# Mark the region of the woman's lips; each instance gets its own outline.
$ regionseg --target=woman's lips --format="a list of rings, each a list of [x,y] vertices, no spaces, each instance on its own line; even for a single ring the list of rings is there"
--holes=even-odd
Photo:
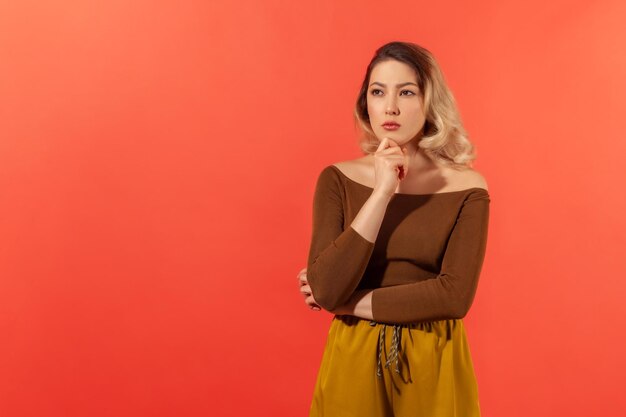
[[[382,125],[384,129],[389,130],[397,130],[400,126],[399,124],[391,123],[387,123]]]

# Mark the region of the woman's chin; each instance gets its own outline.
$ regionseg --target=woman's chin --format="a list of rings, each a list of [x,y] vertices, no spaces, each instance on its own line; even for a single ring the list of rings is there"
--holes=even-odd
[[[393,134],[393,132],[388,132],[390,133],[384,134],[381,136],[376,135],[379,142],[379,143],[385,138],[387,138],[393,141],[398,145],[405,142],[406,138],[399,136]]]

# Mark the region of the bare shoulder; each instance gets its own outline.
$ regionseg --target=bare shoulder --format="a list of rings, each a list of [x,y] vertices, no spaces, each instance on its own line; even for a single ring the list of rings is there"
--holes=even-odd
[[[457,180],[463,185],[462,188],[483,188],[488,191],[488,185],[486,180],[484,176],[478,171],[472,168],[467,168],[457,173]]]
[[[342,161],[332,164],[340,168],[353,169],[358,169],[364,166],[370,166],[372,159],[371,155],[367,155],[365,156],[349,160]]]
[[[352,180],[363,184],[373,182],[371,166],[372,168],[371,156],[367,155],[359,158],[337,162],[332,164],[337,168],[347,177]]]

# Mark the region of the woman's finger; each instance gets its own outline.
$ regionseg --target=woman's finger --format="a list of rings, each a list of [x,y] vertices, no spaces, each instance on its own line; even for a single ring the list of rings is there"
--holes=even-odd
[[[314,299],[312,296],[305,298],[305,303],[310,309],[318,311],[322,309],[321,308],[318,304],[316,304]]]
[[[308,284],[307,278],[306,275],[300,275],[299,278],[299,282],[301,286],[304,285]]]
[[[399,146],[394,140],[390,139],[389,140],[389,146],[392,147],[399,147]]]
[[[307,268],[305,268],[299,272],[297,276],[298,276],[299,279],[303,278],[301,277],[306,277],[307,275]]]
[[[394,166],[395,167],[406,164],[406,161],[404,157],[399,155],[391,155],[386,158],[385,162],[390,166]]]
[[[309,285],[305,285],[301,287],[300,290],[301,293],[307,296],[310,296],[312,292],[310,287]]]
[[[388,144],[388,139],[386,136],[380,143],[376,151],[377,152],[381,151],[387,148]]]

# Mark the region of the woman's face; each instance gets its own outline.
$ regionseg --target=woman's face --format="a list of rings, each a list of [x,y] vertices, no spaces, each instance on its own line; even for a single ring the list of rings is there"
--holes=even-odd
[[[425,121],[425,115],[423,107],[423,98],[417,83],[417,75],[411,67],[404,63],[394,60],[377,63],[371,71],[367,96],[367,107],[372,129],[379,140],[388,137],[401,146],[415,138],[422,131]],[[385,122],[396,122],[399,126],[396,130],[384,127]]]

